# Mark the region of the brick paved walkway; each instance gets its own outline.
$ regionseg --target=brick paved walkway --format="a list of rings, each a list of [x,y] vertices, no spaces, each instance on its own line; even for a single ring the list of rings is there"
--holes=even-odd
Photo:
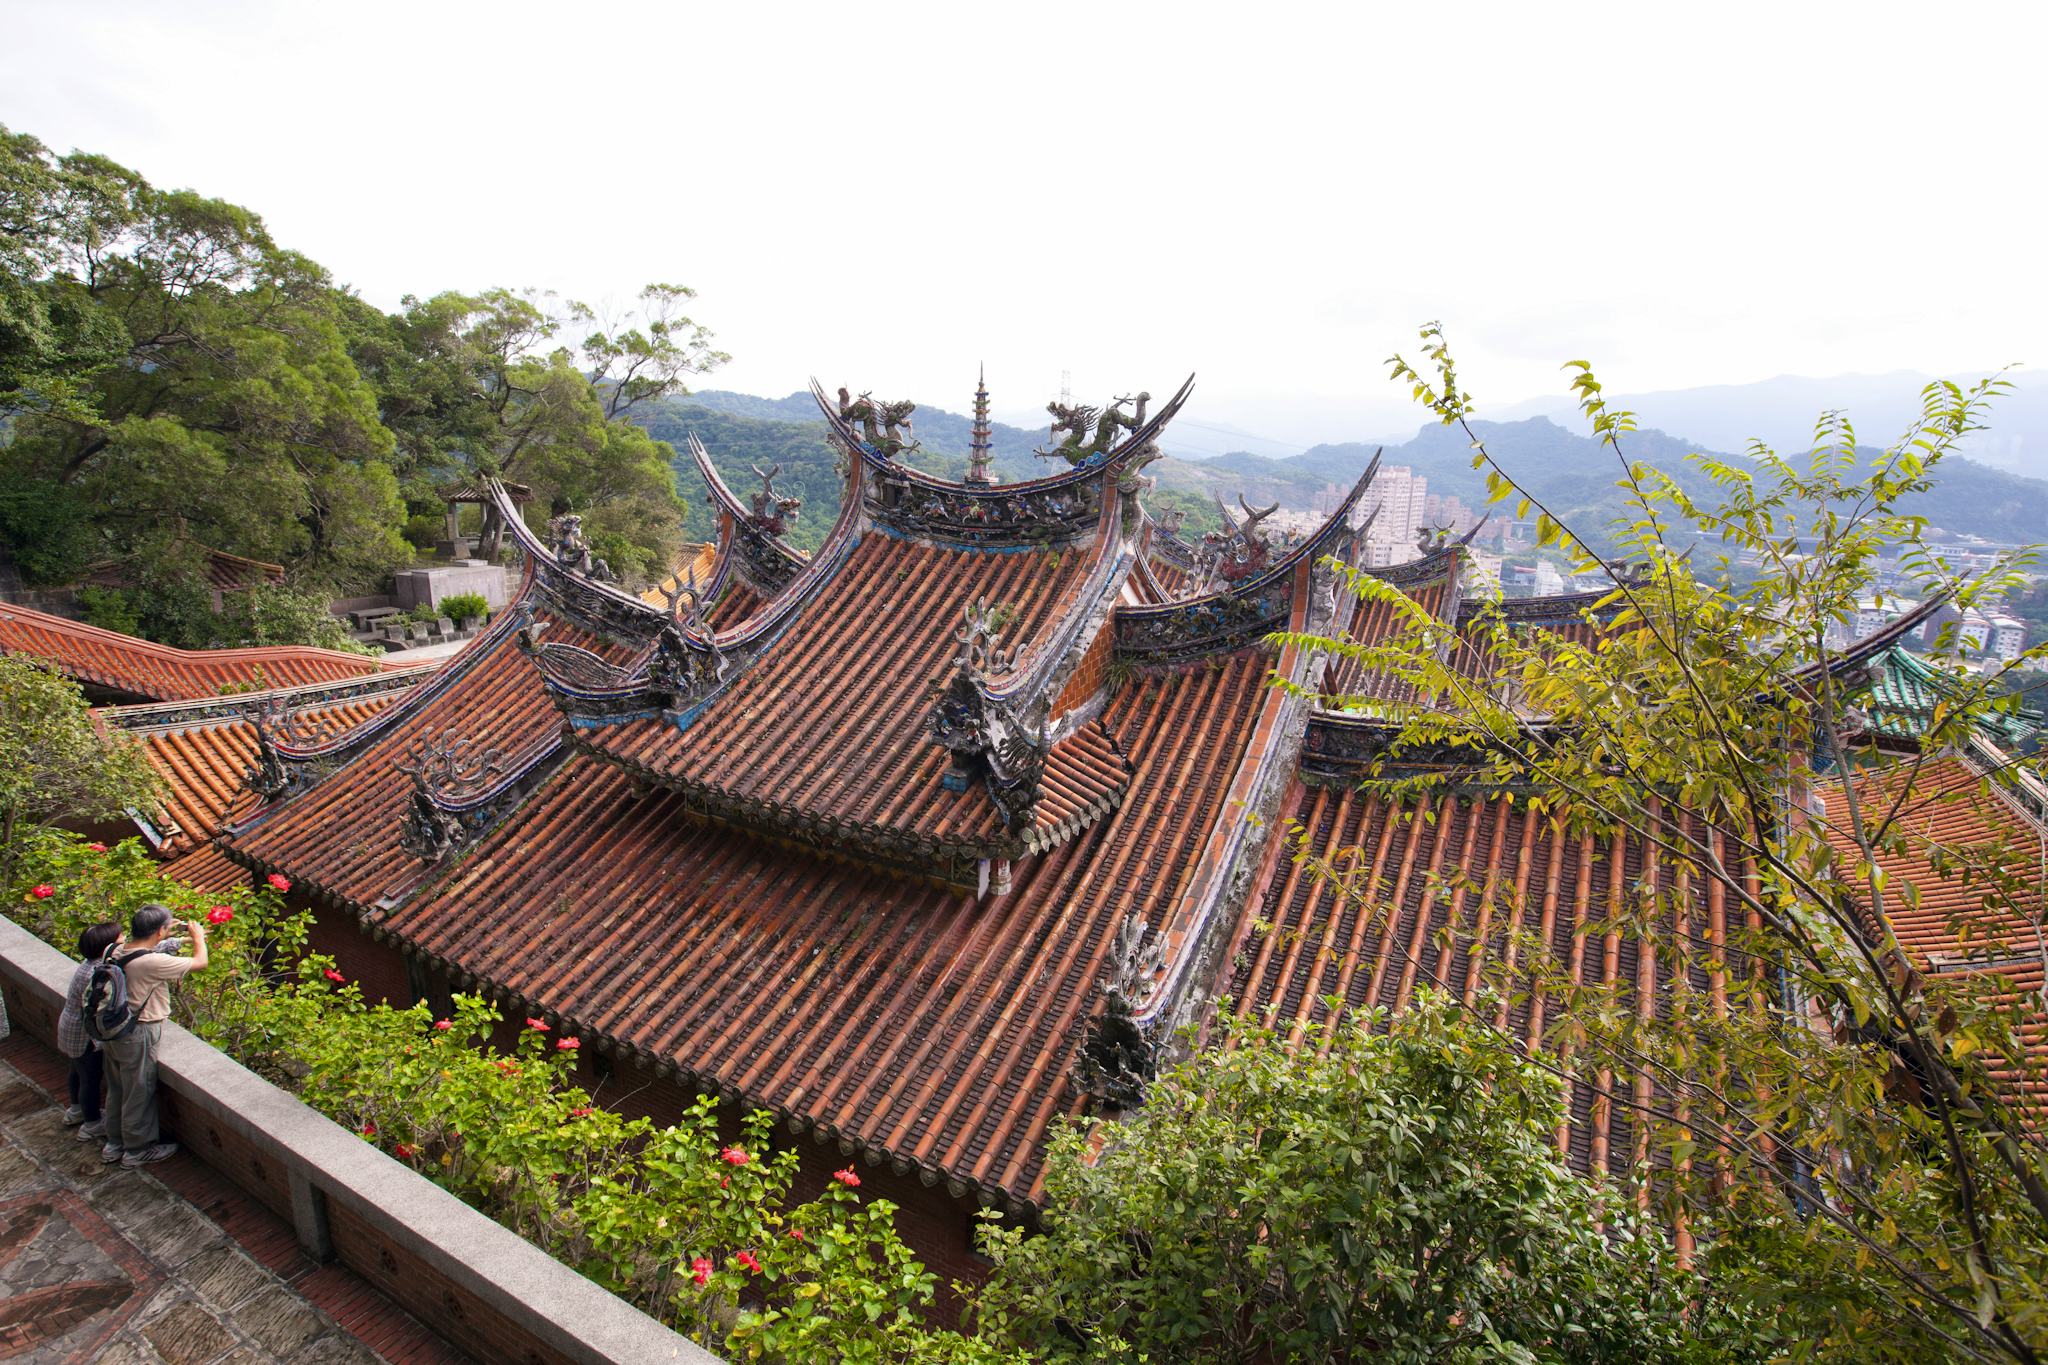
[[[302,1365],[459,1365],[465,1358],[344,1267],[316,1263],[299,1251],[288,1224],[184,1152],[139,1172],[100,1164],[98,1143],[81,1143],[61,1123],[62,1060],[33,1040],[19,1034],[0,1044],[0,1360],[143,1365],[254,1365],[269,1361]]]

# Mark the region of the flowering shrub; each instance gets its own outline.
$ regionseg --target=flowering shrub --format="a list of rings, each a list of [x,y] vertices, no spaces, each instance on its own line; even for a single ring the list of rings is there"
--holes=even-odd
[[[186,977],[175,997],[178,1022],[615,1293],[709,1346],[749,1359],[991,1363],[1025,1359],[923,1324],[935,1281],[901,1242],[889,1201],[857,1197],[858,1176],[844,1169],[815,1201],[792,1198],[799,1155],[772,1145],[772,1116],[756,1111],[722,1134],[716,1101],[700,1097],[677,1124],[662,1127],[601,1108],[571,1077],[581,1042],[529,1018],[509,1056],[490,1045],[498,1011],[477,997],[457,996],[451,1017],[435,1019],[427,1007],[372,1006],[329,958],[306,949],[312,916],[283,904],[284,877],[201,908],[131,840],[103,853],[64,835],[39,835],[25,863],[33,874],[3,897],[17,921],[63,948],[93,921],[126,919],[145,900],[163,900],[183,919],[202,914],[212,925],[209,970]]]

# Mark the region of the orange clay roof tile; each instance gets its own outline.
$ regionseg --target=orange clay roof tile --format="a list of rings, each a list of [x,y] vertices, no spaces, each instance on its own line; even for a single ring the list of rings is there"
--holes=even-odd
[[[162,701],[198,699],[253,687],[285,687],[374,674],[386,668],[380,659],[305,646],[284,646],[202,651],[176,649],[14,605],[0,604],[0,652],[44,659],[76,682],[143,699]]]

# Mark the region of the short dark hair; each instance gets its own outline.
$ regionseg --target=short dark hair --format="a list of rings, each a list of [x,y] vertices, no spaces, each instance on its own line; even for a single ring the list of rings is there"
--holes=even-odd
[[[171,923],[173,916],[171,910],[161,903],[149,902],[139,907],[132,916],[130,928],[130,940],[141,940],[155,935]]]
[[[120,937],[120,926],[111,920],[94,924],[83,930],[78,939],[78,955],[82,961],[94,961],[101,957]]]

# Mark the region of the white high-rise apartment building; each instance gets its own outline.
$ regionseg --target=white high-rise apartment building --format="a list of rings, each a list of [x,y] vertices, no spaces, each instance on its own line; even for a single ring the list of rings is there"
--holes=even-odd
[[[1381,547],[1388,553],[1384,563],[1395,564],[1417,557],[1416,544],[1417,531],[1425,525],[1424,509],[1427,498],[1427,479],[1406,466],[1381,467],[1362,499],[1364,510],[1373,517],[1367,536],[1368,545]]]

